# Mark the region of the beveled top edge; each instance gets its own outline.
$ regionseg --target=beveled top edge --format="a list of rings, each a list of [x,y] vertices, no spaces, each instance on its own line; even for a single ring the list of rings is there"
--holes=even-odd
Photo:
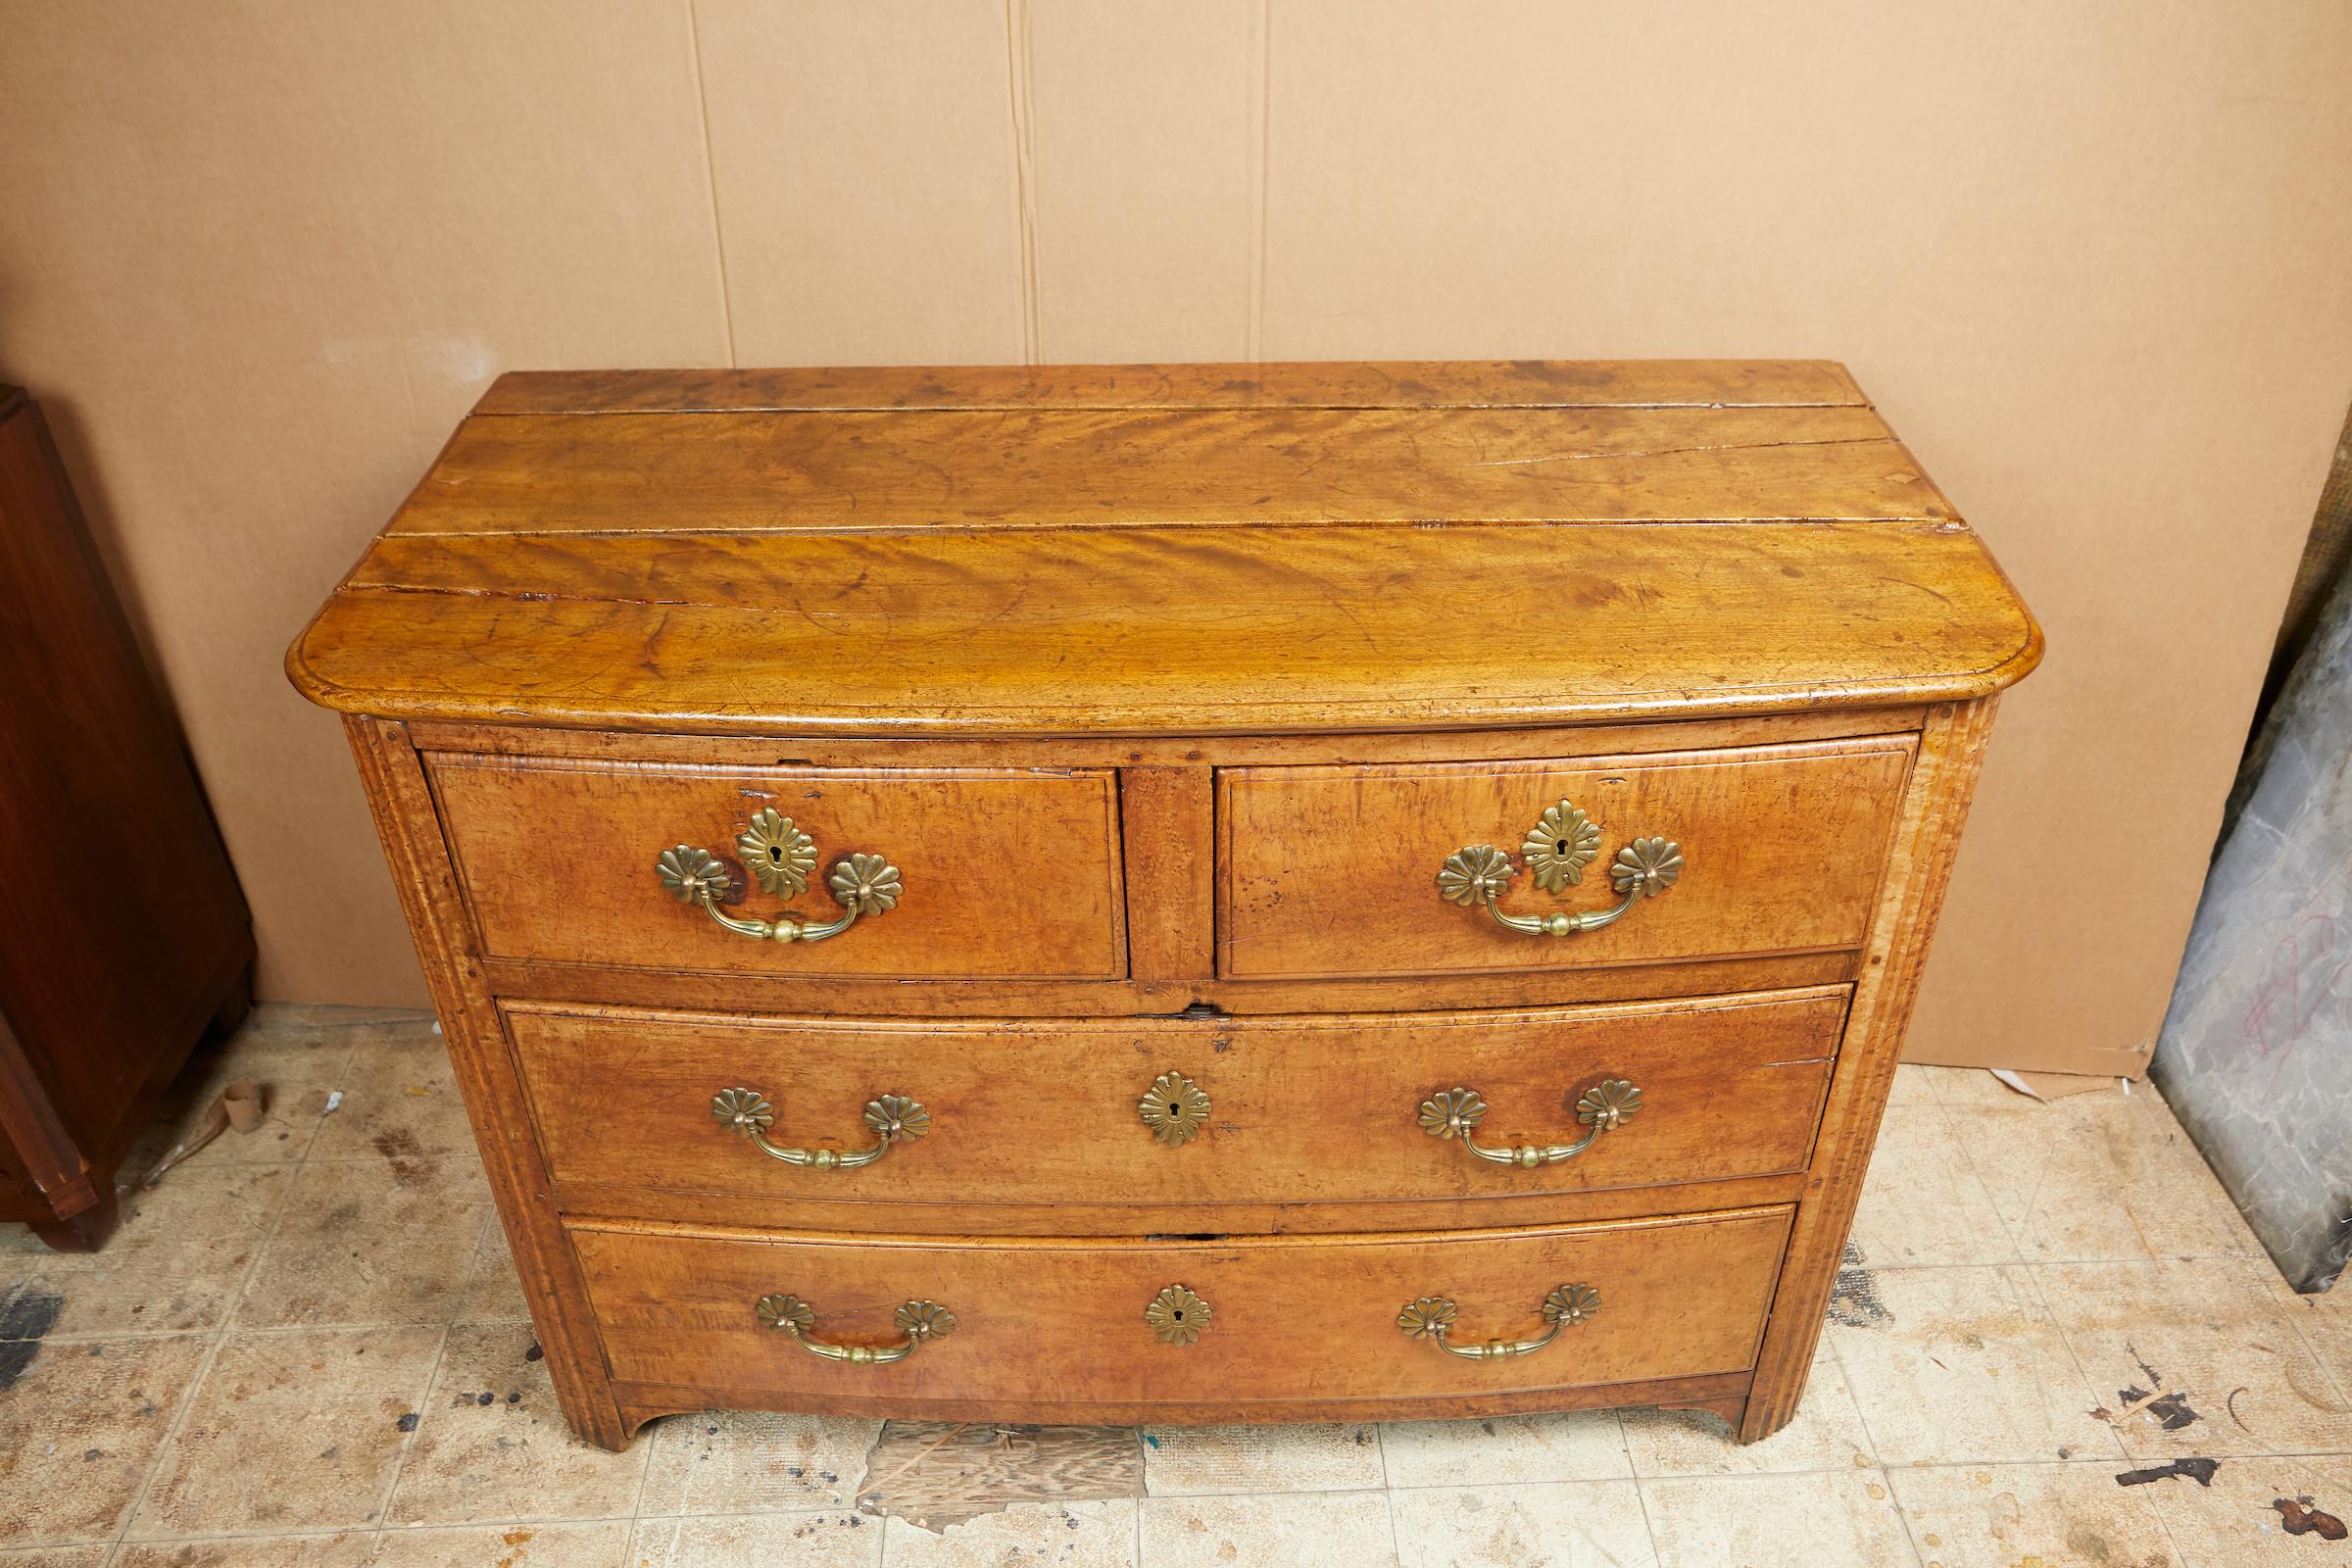
[[[567,540],[383,539],[288,652],[292,684],[321,707],[391,719],[710,735],[852,738],[1289,735],[1484,730],[1774,714],[1978,700],[2023,679],[2042,658],[2042,631],[1980,540],[1955,525],[1901,533],[1879,526],[1696,530],[1669,553],[1623,531],[1469,530],[1470,556],[1446,531],[1288,529],[1250,540],[1204,541],[1182,530],[1106,529],[1043,536],[946,535],[894,542],[892,570],[875,573],[871,541],[646,538],[581,557]],[[518,549],[528,589],[483,590],[477,556]],[[1179,580],[1201,590],[1191,600],[1151,590],[1152,617],[1118,616],[1118,593]],[[1452,595],[1380,597],[1378,583],[1452,575]],[[1448,608],[1457,602],[1492,607],[1515,634],[1494,638]],[[1946,618],[1921,620],[1909,607],[1923,598],[1945,607]],[[550,592],[567,563],[587,566],[589,577]],[[1079,602],[1090,583],[1111,594],[1110,610]],[[1295,594],[1286,585],[1326,578],[1332,593]],[[729,585],[716,601],[693,591],[705,577]],[[1396,654],[1356,660],[1351,637]],[[1623,618],[1632,605],[1663,606],[1662,617]],[[885,623],[907,633],[896,643],[867,635]],[[1038,612],[1032,602],[1072,605],[1069,616]],[[1131,644],[1116,658],[1102,639],[1115,633]]]
[[[492,383],[472,411],[477,416],[668,413],[1306,408],[1565,408],[1868,406],[1843,365],[1826,360],[1520,361],[1284,362],[1069,366],[872,367],[509,371]]]

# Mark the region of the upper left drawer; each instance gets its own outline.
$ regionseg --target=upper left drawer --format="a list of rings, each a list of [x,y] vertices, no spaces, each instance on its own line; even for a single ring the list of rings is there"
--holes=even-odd
[[[684,971],[921,978],[1119,978],[1126,971],[1115,777],[1110,771],[695,767],[438,752],[425,759],[484,956]],[[847,928],[815,940],[765,940],[756,928],[786,919],[814,934],[851,911]]]

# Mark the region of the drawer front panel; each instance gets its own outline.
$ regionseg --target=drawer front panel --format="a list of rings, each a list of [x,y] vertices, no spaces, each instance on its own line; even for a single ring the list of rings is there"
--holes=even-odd
[[[572,1211],[661,1217],[680,1194],[722,1194],[748,1200],[726,1223],[775,1224],[781,1204],[930,1204],[960,1228],[973,1210],[1034,1205],[1048,1234],[1056,1204],[1175,1208],[1201,1216],[1185,1230],[1223,1230],[1218,1205],[1350,1205],[1303,1219],[1324,1230],[1380,1229],[1382,1201],[1526,1198],[1791,1173],[1805,1167],[1844,1012],[1843,987],[1752,998],[1503,1012],[1195,1020],[851,1021],[737,1020],[509,1005],[508,1016],[562,1204]],[[757,1094],[772,1118],[762,1135],[779,1148],[855,1153],[879,1142],[860,1112],[886,1095],[920,1103],[924,1130],[858,1168],[821,1168],[773,1158],[713,1114],[713,1097],[736,1088]],[[1582,1152],[1532,1168],[1492,1162],[1423,1126],[1425,1102],[1469,1090],[1487,1109],[1469,1130],[1480,1147],[1560,1146],[1591,1137]],[[832,1214],[794,1208],[792,1223],[929,1230],[939,1221]],[[1443,1102],[1439,1119],[1461,1114],[1459,1097]]]
[[[1243,768],[1219,772],[1221,971],[1235,977],[1302,978],[1506,971],[1853,948],[1862,942],[1915,741],[1899,737],[1558,761]],[[1514,931],[1444,896],[1439,872],[1458,850],[1487,845],[1508,857],[1512,873],[1494,906],[1514,915],[1603,912],[1623,902],[1611,875],[1620,852],[1656,838],[1679,847],[1672,885],[1633,899],[1620,919],[1564,937]],[[1544,891],[1522,846],[1543,825],[1545,845],[1591,856],[1578,884]],[[1578,844],[1573,824],[1544,823],[1544,812],[1565,799],[1600,828]]]
[[[1661,1221],[1403,1236],[1162,1241],[993,1242],[657,1234],[605,1226],[572,1230],[613,1376],[626,1383],[725,1387],[733,1403],[753,1395],[784,1408],[823,1408],[845,1397],[1053,1402],[1271,1403],[1572,1388],[1737,1371],[1750,1366],[1788,1230],[1789,1209],[1774,1207]],[[763,1323],[755,1303],[775,1295],[806,1302],[812,1341],[880,1348],[906,1342],[894,1325],[904,1302],[930,1301],[954,1313],[954,1329],[887,1366],[825,1360]],[[1535,1340],[1546,1330],[1543,1302],[1560,1287],[1589,1286],[1588,1312],[1532,1354],[1466,1360],[1398,1329],[1399,1311],[1425,1297],[1454,1303],[1451,1344]],[[1181,1289],[1207,1306],[1207,1318],[1179,1295],[1152,1313],[1162,1293]],[[1170,1334],[1199,1330],[1196,1343],[1162,1343],[1155,1315]]]
[[[1115,778],[1109,771],[667,767],[439,753],[427,759],[452,848],[486,955],[497,957],[707,972],[940,978],[1115,978],[1125,973]],[[828,887],[834,868],[851,854],[880,856],[900,872],[895,904],[824,941],[781,943],[739,935],[666,890],[657,868],[663,852],[682,845],[709,851],[726,868],[733,918],[831,921],[844,912]],[[759,810],[774,810],[808,836],[806,891],[771,893],[754,885],[743,864],[760,853],[737,842]]]

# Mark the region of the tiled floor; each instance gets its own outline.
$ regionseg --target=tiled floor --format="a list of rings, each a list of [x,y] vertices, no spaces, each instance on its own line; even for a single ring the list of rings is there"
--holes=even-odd
[[[261,1132],[226,1136],[127,1203],[122,1232],[94,1256],[52,1255],[20,1228],[0,1226],[0,1564],[345,1568],[349,1565],[2352,1565],[2352,1544],[2283,1530],[2288,1510],[2352,1513],[2352,1303],[2287,1294],[2159,1099],[2145,1089],[2035,1104],[1974,1071],[1903,1068],[1830,1328],[1797,1421],[1770,1442],[1740,1448],[1709,1416],[1640,1411],[1456,1423],[1129,1432],[893,1427],[859,1421],[718,1414],[659,1422],[621,1456],[578,1446],[561,1424],[447,1067],[428,1022],[403,1015],[269,1007],[185,1094],[195,1107],[231,1076],[268,1084],[272,1113]],[[2186,1459],[2215,1464],[2126,1487],[2117,1476]],[[148,1160],[176,1137],[168,1124],[145,1141]]]

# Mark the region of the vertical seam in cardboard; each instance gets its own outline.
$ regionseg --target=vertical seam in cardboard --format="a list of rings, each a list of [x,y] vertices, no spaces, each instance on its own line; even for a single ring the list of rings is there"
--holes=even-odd
[[[711,220],[716,275],[729,368],[740,368],[740,359],[737,351],[718,195],[715,182],[714,158],[700,45],[699,16],[696,0],[685,0],[690,65],[695,89],[699,126],[705,159],[706,185]]]
[[[1030,28],[1026,0],[1005,0],[1008,111],[1013,167],[1015,209],[1019,245],[1023,360],[1030,365],[1040,363],[1041,306],[1036,228],[1035,178],[1031,125],[1034,114],[1030,76]]]
[[[1263,323],[1266,270],[1266,232],[1270,115],[1270,0],[1258,0],[1256,11],[1256,151],[1252,212],[1252,269],[1250,283],[1246,350],[1248,359],[1254,363],[1263,359]]]

